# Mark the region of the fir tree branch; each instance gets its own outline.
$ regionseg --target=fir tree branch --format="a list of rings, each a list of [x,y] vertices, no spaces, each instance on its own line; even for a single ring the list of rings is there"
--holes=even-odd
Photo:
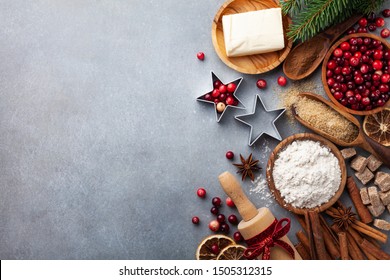
[[[372,12],[376,12],[382,6],[385,1],[386,0],[354,0],[354,6],[356,10],[363,14],[369,14]]]
[[[292,16],[296,15],[297,14],[302,10],[303,6],[307,4],[307,0],[281,0],[280,2],[282,9],[283,14],[289,14]]]

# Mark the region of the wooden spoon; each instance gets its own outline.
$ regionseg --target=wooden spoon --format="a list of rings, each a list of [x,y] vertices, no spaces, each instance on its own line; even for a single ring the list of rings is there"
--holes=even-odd
[[[381,153],[376,151],[370,144],[365,136],[359,121],[352,115],[344,111],[336,106],[331,102],[316,94],[310,93],[300,93],[299,96],[303,97],[323,103],[328,106],[332,109],[336,111],[358,127],[359,133],[357,137],[354,141],[350,142],[346,142],[327,133],[313,126],[309,123],[301,118],[300,118],[295,109],[294,105],[292,105],[292,112],[296,120],[306,127],[336,144],[340,146],[349,147],[355,146],[363,149],[372,154],[379,159],[388,166],[390,166],[390,159],[386,157],[381,156]]]
[[[304,42],[299,44],[293,48],[287,57],[283,65],[283,71],[287,77],[293,80],[300,80],[312,74],[322,62],[328,50],[337,39],[341,35],[358,21],[363,16],[359,15],[354,15],[343,22],[335,25],[329,28],[323,32]]]

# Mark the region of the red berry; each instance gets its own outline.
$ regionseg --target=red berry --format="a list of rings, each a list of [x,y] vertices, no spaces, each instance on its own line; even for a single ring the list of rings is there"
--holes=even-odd
[[[385,93],[389,91],[389,85],[385,84],[381,84],[379,87],[379,91],[382,93]]]
[[[221,223],[225,222],[225,218],[226,220],[225,215],[221,214],[220,213],[217,217],[217,221],[220,223]]]
[[[375,19],[375,25],[378,27],[383,27],[385,24],[385,22],[383,18],[379,17]]]
[[[197,191],[197,193],[198,197],[203,198],[207,197],[206,196],[206,190],[203,188],[199,188]]]
[[[239,242],[243,240],[243,238],[240,232],[239,233],[238,231],[234,233],[233,236],[234,240],[237,242]]]
[[[373,57],[375,60],[379,60],[382,59],[383,55],[383,51],[381,50],[377,50],[379,49],[375,50],[374,49]]]
[[[278,84],[283,87],[286,86],[287,82],[287,80],[284,76],[280,76],[277,80]]]
[[[344,42],[340,44],[340,46],[341,50],[346,51],[348,51],[350,48],[350,44],[348,42]]]
[[[370,105],[371,101],[369,97],[364,97],[361,99],[361,103],[365,106]]]
[[[198,59],[203,61],[205,57],[205,54],[203,52],[199,52],[198,51],[197,56]]]
[[[358,58],[354,56],[350,58],[349,61],[350,65],[355,67],[356,66],[360,65],[359,64],[359,58]]]
[[[230,197],[227,197],[226,200],[226,205],[229,207],[235,207],[235,205],[233,201]]]
[[[226,158],[229,159],[233,159],[234,157],[234,153],[232,151],[228,151],[227,153],[226,151]]]
[[[388,28],[384,28],[384,30],[383,28],[380,34],[382,38],[388,38],[390,35],[390,30]]]
[[[221,84],[219,88],[218,88],[220,93],[226,93],[227,92],[227,88],[226,85],[222,84],[222,86]]]
[[[367,33],[367,28],[365,27],[359,27],[357,30],[358,33]]]
[[[204,97],[205,100],[210,101],[212,100],[212,95],[210,94],[206,94]]]
[[[382,75],[381,78],[381,82],[385,84],[390,82],[390,74],[386,74],[386,73]]]
[[[216,98],[219,97],[220,93],[221,92],[217,89],[214,89],[212,93],[212,97]]]
[[[229,233],[230,229],[229,225],[225,223],[221,223],[220,228],[221,231],[225,233]]]
[[[333,55],[336,57],[342,57],[343,53],[343,50],[341,48],[337,48],[333,51]]]
[[[372,32],[374,32],[377,28],[375,24],[372,23],[368,25],[368,30]]]
[[[347,30],[347,34],[350,35],[348,34],[352,34],[356,33],[356,31],[352,26],[351,28]]]
[[[336,68],[337,66],[336,62],[333,60],[329,60],[327,64],[327,68],[332,70]]]
[[[233,97],[229,96],[226,98],[226,104],[229,105],[234,105],[235,102]]]
[[[212,204],[217,207],[220,207],[222,203],[221,199],[218,197],[214,197],[212,200]]]
[[[227,86],[227,91],[230,93],[234,93],[234,92],[236,89],[236,84],[232,83],[229,83]]]
[[[210,221],[209,225],[209,229],[215,232],[219,230],[220,225],[218,221],[217,220],[213,220],[211,221]]]
[[[390,9],[385,9],[382,11],[382,15],[387,18],[388,17],[390,17]]]
[[[218,215],[219,214],[219,210],[218,207],[213,206],[210,210],[211,213],[215,215]]]
[[[220,251],[219,246],[217,244],[213,244],[210,249],[213,254],[218,255]]]
[[[335,99],[340,100],[344,97],[342,92],[337,91],[337,93],[336,91],[333,95]]]
[[[267,87],[267,83],[266,80],[262,79],[259,79],[256,84],[259,89],[263,89]]]
[[[199,217],[195,216],[192,218],[192,223],[195,224],[199,224],[200,220]]]
[[[381,61],[379,60],[375,60],[372,65],[372,66],[375,70],[379,70],[382,69],[383,65]]]
[[[226,98],[226,94],[222,93],[221,93],[219,97],[220,102],[221,101],[224,101]]]
[[[238,220],[236,215],[232,214],[228,217],[228,220],[230,223],[236,225],[234,224],[238,224]]]
[[[217,80],[217,81],[214,82],[214,88],[216,89],[220,88],[219,87],[222,83],[221,82]]]
[[[368,20],[365,18],[361,18],[358,22],[359,26],[364,27],[366,27],[368,23]]]

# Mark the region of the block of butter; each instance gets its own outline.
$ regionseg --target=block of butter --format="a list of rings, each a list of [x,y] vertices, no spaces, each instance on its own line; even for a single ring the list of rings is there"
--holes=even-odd
[[[272,8],[268,9],[255,11],[228,15],[224,15],[222,18],[223,31],[227,57],[231,57],[248,55],[265,53],[283,49],[284,47],[283,25],[282,21],[281,8]]]

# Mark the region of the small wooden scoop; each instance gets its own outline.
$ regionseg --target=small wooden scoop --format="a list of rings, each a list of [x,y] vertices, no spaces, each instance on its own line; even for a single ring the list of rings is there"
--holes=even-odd
[[[318,95],[311,93],[300,93],[299,96],[314,100],[323,103],[331,108],[336,111],[358,127],[359,133],[357,137],[354,141],[350,142],[346,142],[335,137],[317,128],[312,126],[311,124],[300,118],[295,109],[294,105],[292,105],[292,112],[296,120],[306,127],[331,141],[337,145],[347,147],[351,147],[355,146],[363,149],[372,154],[383,162],[385,165],[390,166],[390,159],[381,156],[369,143],[366,138],[359,122],[354,116],[344,111],[336,106],[331,102]]]
[[[341,35],[358,21],[363,16],[359,15],[354,15],[343,22],[335,25],[329,28],[323,32],[304,42],[299,44],[293,48],[287,57],[283,65],[283,71],[288,78],[292,80],[300,80],[312,74],[322,62],[328,50],[340,35]]]

